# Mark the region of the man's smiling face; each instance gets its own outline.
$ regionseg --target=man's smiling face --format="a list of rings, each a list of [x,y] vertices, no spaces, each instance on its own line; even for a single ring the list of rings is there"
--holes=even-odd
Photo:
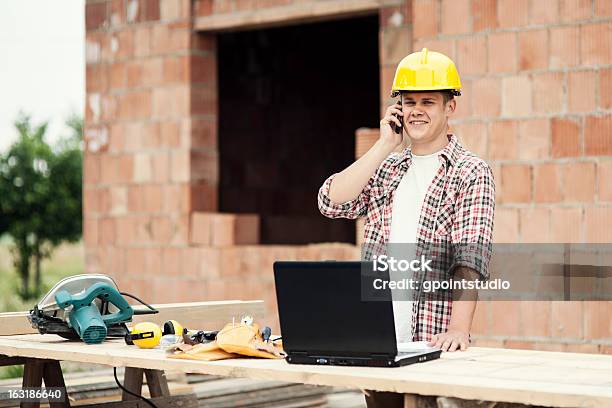
[[[446,103],[443,92],[407,92],[402,94],[402,102],[403,118],[406,130],[412,142],[417,143],[428,142],[436,139],[445,130],[449,116],[454,112],[456,101],[452,99]]]

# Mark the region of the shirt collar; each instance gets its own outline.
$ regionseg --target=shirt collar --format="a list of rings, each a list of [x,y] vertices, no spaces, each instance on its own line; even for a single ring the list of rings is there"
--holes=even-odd
[[[444,157],[448,162],[452,166],[454,166],[458,159],[459,155],[459,145],[456,136],[451,133],[447,135],[449,142],[440,153],[440,156]],[[407,160],[412,157],[411,149],[408,147],[401,152],[396,158],[393,164],[396,166]]]

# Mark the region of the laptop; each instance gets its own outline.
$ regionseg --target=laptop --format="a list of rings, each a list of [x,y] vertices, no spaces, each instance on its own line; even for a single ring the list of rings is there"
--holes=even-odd
[[[392,304],[389,292],[385,300],[362,301],[362,291],[371,287],[367,277],[362,279],[362,266],[372,269],[371,263],[335,261],[276,261],[274,265],[274,275],[283,346],[289,363],[302,364],[357,366],[395,367],[437,359],[441,353],[440,349],[422,348],[398,353]],[[376,272],[378,278],[381,272]]]

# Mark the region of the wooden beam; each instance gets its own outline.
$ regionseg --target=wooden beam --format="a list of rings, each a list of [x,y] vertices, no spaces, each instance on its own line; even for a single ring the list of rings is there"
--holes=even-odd
[[[166,377],[164,371],[160,370],[153,370],[145,369],[144,372],[151,397],[158,397],[169,396],[170,394]]]
[[[383,6],[400,4],[400,1],[392,0],[315,0],[308,2],[301,2],[284,6],[213,15],[195,18],[195,29],[199,31],[206,31],[211,32],[231,30],[260,28],[333,19],[344,17],[374,14]]]
[[[51,387],[64,388],[66,391],[66,387],[61,367],[59,361],[55,360],[47,360],[44,364],[43,372],[43,376],[45,387]],[[69,400],[67,394],[65,401],[61,402],[50,402],[49,404],[50,408],[69,408],[70,406]]]
[[[28,358],[25,363],[22,384],[22,388],[31,387],[35,387],[40,388],[42,384],[43,375],[45,360],[42,360],[34,358]],[[20,408],[40,408],[40,402],[20,402]]]
[[[237,300],[230,300],[226,301],[195,302],[187,303],[159,304],[152,306],[159,310],[159,314],[147,315],[135,315],[132,319],[134,323],[149,321],[159,324],[171,319],[177,320],[185,327],[192,329],[218,330],[234,318],[238,321],[243,314],[250,314],[259,322],[264,316],[264,305],[262,300],[247,301]],[[31,334],[38,333],[36,329],[32,328],[27,318],[29,312],[12,312],[10,313],[0,313],[0,336],[6,336],[22,334]],[[143,305],[133,305],[134,310],[147,310]]]
[[[159,408],[198,408],[198,401],[195,394],[188,394],[184,395],[181,395],[166,397],[151,398],[150,401],[154,403]],[[121,401],[104,403],[100,403],[88,405],[79,405],[79,408],[152,408],[145,401],[138,399],[139,400]]]
[[[26,360],[25,358],[19,357],[11,357],[4,355],[0,355],[0,367],[4,366],[8,366],[25,364]]]

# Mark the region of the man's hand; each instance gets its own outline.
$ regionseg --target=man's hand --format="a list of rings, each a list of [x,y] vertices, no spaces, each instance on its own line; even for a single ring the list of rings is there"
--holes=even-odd
[[[468,347],[469,341],[469,333],[459,330],[449,329],[447,332],[434,335],[428,345],[442,350],[451,352],[459,349],[464,352]]]
[[[402,123],[398,117],[402,117],[403,114],[401,105],[397,104],[389,106],[386,110],[385,115],[380,122],[380,142],[387,146],[390,148],[389,153],[402,144],[403,140],[403,132]],[[396,126],[401,128],[401,132],[399,134],[394,132],[391,126],[391,122]]]

